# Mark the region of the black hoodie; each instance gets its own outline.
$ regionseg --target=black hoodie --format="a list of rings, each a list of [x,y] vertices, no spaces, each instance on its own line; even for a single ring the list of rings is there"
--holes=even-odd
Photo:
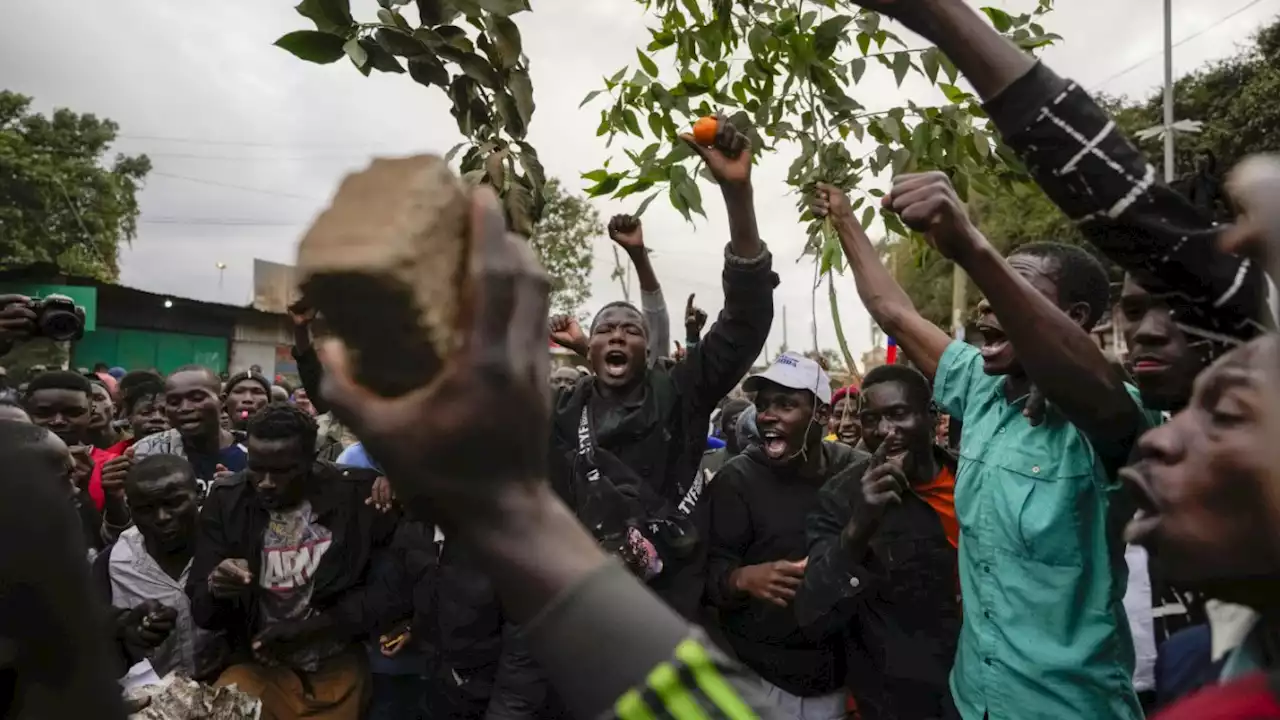
[[[635,518],[646,522],[679,512],[689,519],[695,544],[678,555],[663,556],[663,570],[648,585],[686,618],[696,619],[703,588],[705,561],[705,511],[696,500],[701,491],[698,467],[705,449],[710,417],[717,405],[744,376],[763,348],[773,320],[773,289],[777,282],[768,251],[749,261],[727,253],[723,277],[725,305],[714,325],[684,359],[669,369],[653,368],[645,372],[643,391],[636,405],[623,408],[620,420],[596,431],[596,458],[600,472],[632,502],[649,505],[647,517]],[[594,379],[589,378],[559,395],[553,414],[548,478],[559,494],[589,527],[596,523],[584,514],[601,510],[591,507],[593,499],[578,452],[578,431],[583,409],[594,393]]]
[[[793,605],[785,608],[734,591],[728,577],[738,568],[781,560],[800,561],[807,557],[806,521],[810,514],[819,508],[820,490],[825,482],[867,455],[842,443],[822,443],[823,462],[816,476],[802,477],[798,463],[784,467],[770,466],[761,448],[753,446],[727,463],[710,485],[711,536],[707,588],[708,600],[719,609],[722,629],[739,658],[765,680],[794,695],[806,697],[830,693],[844,682],[844,654],[839,636],[815,640],[804,634]]]

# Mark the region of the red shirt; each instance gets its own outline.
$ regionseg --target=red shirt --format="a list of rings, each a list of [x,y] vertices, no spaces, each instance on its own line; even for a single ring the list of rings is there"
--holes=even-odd
[[[94,464],[88,486],[88,493],[98,511],[102,512],[105,502],[105,495],[102,485],[102,472],[104,464],[108,461],[123,454],[134,442],[133,438],[116,443],[105,450],[94,447],[91,452],[91,458]]]
[[[1206,688],[1178,702],[1156,715],[1154,720],[1269,720],[1280,719],[1280,702],[1274,689],[1275,678],[1269,678],[1266,674],[1259,672],[1228,684]]]

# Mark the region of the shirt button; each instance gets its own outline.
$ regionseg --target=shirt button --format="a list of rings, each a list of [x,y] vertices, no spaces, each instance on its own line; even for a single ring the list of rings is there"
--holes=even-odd
[[[991,666],[992,662],[990,658],[986,658],[985,657],[984,662],[987,666]]]
[[[1032,468],[1032,472],[1036,474],[1037,474],[1041,471],[1039,466],[1033,466]]]
[[[991,615],[989,611],[984,611],[983,614],[984,614],[984,618],[989,619],[991,618]]]
[[[991,570],[989,565],[984,565],[983,567],[983,571],[989,574]]]
[[[851,577],[849,581],[850,588],[858,588],[860,585],[860,580],[856,577]]]
[[[998,433],[1002,434],[1005,433],[1005,428],[1001,427],[1000,429],[999,427]]]

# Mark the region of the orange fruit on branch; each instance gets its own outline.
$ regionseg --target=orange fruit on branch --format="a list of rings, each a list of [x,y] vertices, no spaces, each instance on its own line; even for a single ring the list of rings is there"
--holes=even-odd
[[[699,145],[706,147],[712,146],[715,142],[718,131],[718,119],[714,116],[704,116],[695,122],[693,126],[693,135],[695,142]]]

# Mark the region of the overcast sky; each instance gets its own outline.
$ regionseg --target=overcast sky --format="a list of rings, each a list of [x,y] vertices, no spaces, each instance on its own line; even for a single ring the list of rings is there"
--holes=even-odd
[[[117,151],[149,154],[155,167],[141,196],[140,237],[122,252],[122,283],[156,292],[240,304],[251,301],[253,258],[292,262],[297,240],[345,173],[362,167],[373,154],[444,153],[460,139],[442,92],[417,86],[405,75],[362,76],[345,61],[322,67],[297,60],[271,43],[285,32],[311,27],[285,0],[146,0],[68,0],[61,2],[6,2],[0,9],[0,87],[34,96],[37,110],[66,107],[111,118],[122,126]],[[529,134],[550,174],[574,190],[585,186],[579,175],[600,165],[611,152],[595,134],[599,108],[577,108],[586,93],[601,86],[601,76],[636,60],[632,49],[648,40],[641,4],[633,0],[534,0],[534,11],[517,17],[531,65],[537,109]],[[1046,26],[1066,39],[1045,56],[1057,71],[1107,93],[1144,96],[1161,82],[1162,0],[1061,0]],[[689,292],[714,316],[722,304],[718,278],[727,231],[723,207],[713,189],[703,184],[707,218],[692,226],[657,200],[644,217],[657,271],[677,325]],[[777,292],[778,314],[768,348],[773,353],[783,340],[782,307],[786,308],[790,346],[809,347],[811,262],[795,263],[805,238],[783,180],[790,156],[768,157],[755,173],[757,215],[783,281]],[[1280,0],[1175,0],[1174,40],[1194,36],[1176,50],[1176,72],[1228,54],[1280,10]],[[869,71],[856,98],[869,108],[899,105],[909,98],[936,104],[941,95],[920,85],[898,90],[889,76]],[[869,321],[847,276],[840,281],[844,327],[856,354],[869,347]],[[612,262],[608,238],[600,237],[588,311],[622,293],[608,277]],[[822,347],[836,347],[824,291],[818,298],[817,331]],[[375,0],[352,0],[357,19],[373,21]],[[1027,11],[1035,0],[991,0],[1009,12]],[[632,209],[626,202],[598,201],[602,217]]]

